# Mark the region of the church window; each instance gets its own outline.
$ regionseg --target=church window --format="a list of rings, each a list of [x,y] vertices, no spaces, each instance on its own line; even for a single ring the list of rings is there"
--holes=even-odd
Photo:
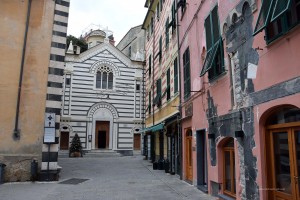
[[[109,90],[113,89],[113,71],[110,67],[106,66],[100,66],[98,70],[96,76],[96,88],[99,89],[109,89]]]

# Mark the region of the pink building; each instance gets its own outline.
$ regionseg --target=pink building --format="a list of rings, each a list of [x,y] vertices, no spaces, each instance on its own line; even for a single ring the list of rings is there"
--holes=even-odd
[[[283,1],[277,0],[257,0],[204,1],[190,0],[180,0],[177,5],[178,14],[179,38],[181,94],[181,114],[183,166],[183,178],[198,188],[222,199],[272,199],[300,199],[300,90],[300,33],[299,25],[300,19],[300,0],[294,0]]]

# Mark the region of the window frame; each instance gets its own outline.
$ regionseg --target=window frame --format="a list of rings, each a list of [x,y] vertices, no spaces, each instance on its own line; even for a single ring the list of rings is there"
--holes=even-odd
[[[107,74],[106,77],[106,88],[103,88],[103,71],[102,71],[98,68],[96,71],[94,78],[94,90],[103,90],[110,91],[114,90],[115,80],[115,74],[113,68],[112,70],[110,66],[108,66],[104,65],[109,68],[110,68],[110,72],[104,72]],[[99,73],[101,74],[100,87],[97,87],[97,82],[100,80],[97,80],[98,76],[98,72]],[[109,88],[110,82],[112,82],[112,84],[111,88]],[[112,78],[110,80],[110,74],[112,74]],[[111,80],[113,81],[110,81]]]

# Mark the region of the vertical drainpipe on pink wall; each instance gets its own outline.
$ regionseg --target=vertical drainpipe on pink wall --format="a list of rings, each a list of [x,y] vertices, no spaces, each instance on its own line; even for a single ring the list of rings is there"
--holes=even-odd
[[[31,7],[32,0],[29,0],[28,3],[27,13],[25,30],[24,34],[24,38],[23,45],[21,63],[19,79],[18,92],[16,110],[15,121],[15,125],[13,133],[13,138],[16,140],[20,140],[20,129],[18,129],[19,115],[20,105],[22,86],[23,77],[24,65],[27,42],[27,39],[29,24],[30,19]]]
[[[182,114],[181,100],[182,96],[181,89],[181,61],[180,57],[181,57],[180,53],[179,38],[179,23],[178,10],[177,10],[176,14],[177,22],[176,27],[177,25],[176,31],[177,29],[177,34],[178,58],[178,74],[179,92],[179,107],[178,105],[179,113],[179,118],[181,118]],[[180,178],[182,181],[183,177],[183,168],[182,170],[183,163],[183,159],[182,152],[183,154],[182,148],[182,144],[181,123],[179,120],[178,125],[178,133],[179,155],[180,165],[181,163],[180,170]],[[177,5],[175,6],[178,8]]]

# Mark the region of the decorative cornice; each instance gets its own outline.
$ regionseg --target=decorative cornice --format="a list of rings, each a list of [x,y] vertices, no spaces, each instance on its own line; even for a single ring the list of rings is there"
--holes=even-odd
[[[97,103],[92,106],[88,111],[87,116],[90,118],[92,118],[94,114],[97,110],[101,108],[105,108],[109,110],[112,114],[113,118],[116,119],[118,118],[118,113],[116,108],[112,105],[106,102],[99,102],[101,103]]]

